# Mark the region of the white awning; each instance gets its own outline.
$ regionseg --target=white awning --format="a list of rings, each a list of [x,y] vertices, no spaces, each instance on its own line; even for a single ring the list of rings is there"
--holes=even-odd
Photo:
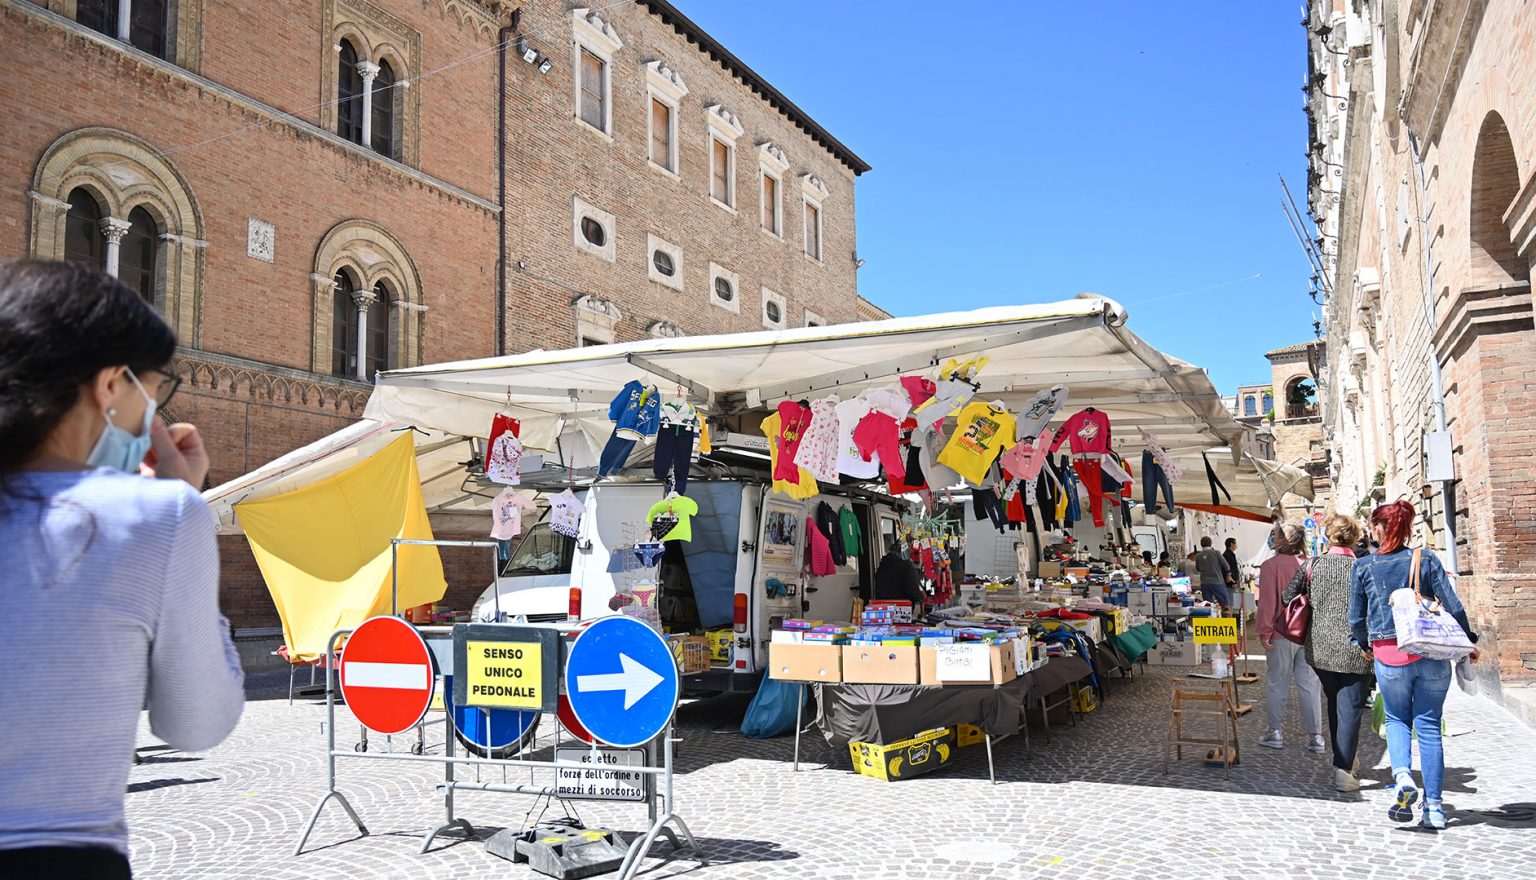
[[[532,449],[554,452],[557,436],[577,434],[599,450],[609,435],[608,405],[628,381],[637,379],[669,395],[678,391],[719,415],[767,409],[786,399],[815,398],[834,393],[845,399],[916,372],[932,376],[947,359],[985,355],[992,359],[981,372],[978,400],[999,400],[1016,412],[1039,390],[1059,383],[1069,387],[1069,403],[1059,419],[1090,405],[1107,413],[1126,453],[1141,449],[1139,430],[1149,431],[1193,476],[1202,474],[1201,451],[1238,444],[1241,432],[1203,370],[1158,352],[1125,327],[1126,311],[1111,299],[1086,294],[1068,301],[788,330],[651,340],[432,365],[380,374],[365,413],[368,419],[205,494],[226,530],[238,529],[228,508],[246,498],[267,497],[336,473],[384,445],[396,430],[415,428],[429,510],[449,510],[456,498],[473,509],[485,509],[486,498],[463,499],[464,468],[455,466],[471,456],[465,438],[486,436],[493,416],[503,412],[521,420],[523,443]]]

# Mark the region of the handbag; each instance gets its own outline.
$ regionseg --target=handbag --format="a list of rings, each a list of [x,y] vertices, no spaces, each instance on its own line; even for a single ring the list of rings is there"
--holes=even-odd
[[[1438,600],[1420,596],[1420,573],[1422,549],[1415,549],[1408,587],[1394,591],[1389,597],[1400,651],[1428,659],[1456,661],[1471,654],[1475,647],[1458,622],[1440,606]]]
[[[1308,561],[1302,587],[1295,597],[1281,609],[1280,616],[1276,623],[1276,630],[1287,639],[1295,643],[1304,644],[1310,624],[1312,611],[1309,596],[1312,579],[1312,570],[1316,557]]]

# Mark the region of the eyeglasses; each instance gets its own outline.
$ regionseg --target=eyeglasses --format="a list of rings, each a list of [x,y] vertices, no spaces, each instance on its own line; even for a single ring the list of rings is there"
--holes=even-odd
[[[167,374],[159,373],[166,378],[159,386],[154,395],[157,410],[163,410],[179,388],[182,382],[181,378]]]

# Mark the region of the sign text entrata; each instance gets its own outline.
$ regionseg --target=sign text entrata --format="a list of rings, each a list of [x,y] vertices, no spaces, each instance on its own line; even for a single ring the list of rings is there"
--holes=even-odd
[[[542,662],[542,647],[539,643],[466,641],[467,700],[473,706],[518,709],[539,709],[544,704]]]
[[[1238,640],[1238,633],[1237,622],[1235,618],[1192,618],[1194,640],[1195,644],[1236,644]]]

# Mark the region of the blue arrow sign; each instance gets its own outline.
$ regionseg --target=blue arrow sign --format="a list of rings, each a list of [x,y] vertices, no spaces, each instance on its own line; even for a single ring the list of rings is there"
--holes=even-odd
[[[596,621],[578,636],[567,652],[565,683],[570,706],[578,721],[600,742],[624,748],[638,747],[652,740],[664,730],[674,715],[680,694],[680,682],[675,659],[663,637],[650,627],[630,617],[614,616]]]
[[[1316,528],[1317,524],[1315,518],[1307,517],[1304,522],[1304,528],[1311,529]]]

